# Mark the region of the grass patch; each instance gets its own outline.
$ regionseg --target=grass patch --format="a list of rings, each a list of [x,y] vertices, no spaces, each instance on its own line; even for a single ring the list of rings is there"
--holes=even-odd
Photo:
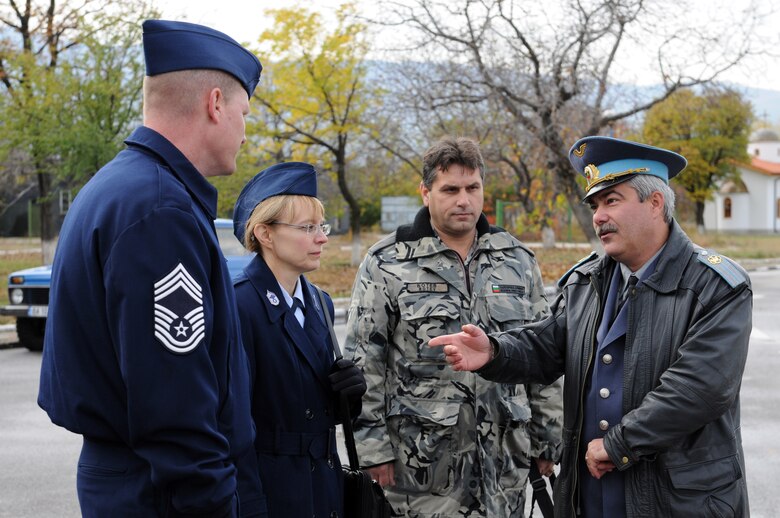
[[[763,234],[743,234],[737,235],[710,233],[700,234],[694,231],[688,234],[697,245],[716,251],[738,261],[742,259],[757,259],[780,258],[780,236]]]

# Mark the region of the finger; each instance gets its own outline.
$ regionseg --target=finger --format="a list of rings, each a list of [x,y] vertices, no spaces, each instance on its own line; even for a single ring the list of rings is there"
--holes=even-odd
[[[432,338],[428,343],[428,347],[435,347],[442,346],[452,343],[452,335],[444,335]]]
[[[482,333],[481,329],[477,326],[473,324],[465,324],[462,328],[463,332],[473,337],[477,336]]]

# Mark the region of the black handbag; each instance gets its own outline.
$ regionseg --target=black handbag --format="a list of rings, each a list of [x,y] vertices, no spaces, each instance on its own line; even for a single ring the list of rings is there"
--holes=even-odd
[[[349,466],[342,466],[344,477],[344,517],[349,518],[391,518],[391,508],[379,483],[371,479],[370,475],[360,469],[354,439],[348,405],[346,398],[342,397],[341,403],[344,420],[343,424],[345,439],[349,460]]]
[[[360,469],[359,461],[356,449],[348,403],[345,396],[341,396],[340,402],[345,440],[349,461],[349,466],[342,466],[344,481],[344,518],[391,518],[391,508],[382,488],[369,474]],[[342,357],[329,312],[322,291],[317,288],[323,311],[330,333],[333,346],[337,359]]]

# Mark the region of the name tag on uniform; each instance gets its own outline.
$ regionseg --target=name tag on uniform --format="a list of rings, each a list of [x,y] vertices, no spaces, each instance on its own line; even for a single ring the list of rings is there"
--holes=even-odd
[[[420,283],[407,283],[406,288],[409,293],[446,293],[449,291],[449,287],[447,283],[418,282]]]
[[[525,295],[525,286],[519,285],[493,284],[492,287],[492,293],[500,293],[515,294],[521,296]]]

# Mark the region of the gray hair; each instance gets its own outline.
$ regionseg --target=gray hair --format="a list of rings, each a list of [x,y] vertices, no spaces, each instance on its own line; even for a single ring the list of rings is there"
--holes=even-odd
[[[664,196],[664,221],[669,224],[673,218],[675,207],[675,192],[669,185],[660,178],[655,176],[644,174],[638,174],[626,182],[637,192],[640,202],[643,202],[652,195],[652,193],[658,191]]]

